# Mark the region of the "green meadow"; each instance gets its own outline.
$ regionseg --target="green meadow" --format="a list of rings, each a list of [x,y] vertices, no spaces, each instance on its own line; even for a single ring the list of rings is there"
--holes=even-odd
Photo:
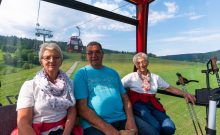
[[[196,89],[206,88],[206,83],[205,74],[201,73],[201,69],[202,70],[206,69],[206,63],[201,63],[189,62],[177,61],[165,60],[157,58],[150,58],[150,62],[149,69],[150,71],[159,75],[170,84],[181,89],[183,88],[176,85],[177,78],[176,73],[178,72],[182,74],[185,78],[189,79],[198,80],[200,83],[189,83],[186,87],[189,92],[194,94]],[[176,131],[176,135],[192,135],[196,134],[194,130],[192,122],[189,115],[185,101],[181,98],[166,95],[162,94],[157,94],[157,97],[160,98],[160,102],[165,106],[167,112],[176,125],[177,130]],[[16,102],[15,95],[19,94],[19,90],[24,81],[33,78],[34,74],[42,67],[37,66],[32,69],[27,70],[17,69],[13,69],[16,73],[4,74],[0,74],[1,83],[2,85],[0,89],[0,102],[4,105],[8,105],[9,103],[5,96],[9,96],[14,104]],[[104,65],[111,67],[117,71],[121,77],[122,77],[131,72],[132,72],[134,67],[132,63],[132,54],[105,54],[104,61]],[[77,67],[73,73],[71,78],[74,78],[74,74],[78,69],[87,64],[87,62],[80,60],[80,55],[76,54],[65,54],[69,56],[69,59],[65,59],[61,68],[63,71],[67,71],[70,66],[76,61],[80,61]],[[204,106],[194,106],[195,109],[203,130],[203,133],[205,133],[205,127],[206,123],[205,119],[206,115],[205,108]],[[218,87],[217,82],[215,75],[210,75],[210,79],[211,87],[214,88]],[[2,57],[0,54],[0,60],[1,70],[11,69],[12,67],[2,66],[4,65],[2,61]],[[219,120],[220,112],[218,108],[217,113],[217,129],[220,129],[220,118]],[[217,130],[217,134],[220,134],[220,130]]]

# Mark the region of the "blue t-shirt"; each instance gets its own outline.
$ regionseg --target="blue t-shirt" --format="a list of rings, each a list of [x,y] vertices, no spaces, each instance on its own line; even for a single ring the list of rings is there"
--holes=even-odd
[[[111,123],[117,121],[126,119],[126,116],[123,108],[123,104],[122,100],[121,95],[125,93],[125,90],[122,84],[119,76],[117,72],[110,68],[104,66],[100,69],[96,69],[90,66],[86,66],[82,68],[76,73],[76,74],[74,78],[74,93],[76,100],[79,99],[83,99],[87,98],[88,104],[89,107],[96,112],[96,114],[102,118],[105,122]],[[91,126],[85,119],[81,119],[80,121],[81,125],[85,128],[87,128]]]

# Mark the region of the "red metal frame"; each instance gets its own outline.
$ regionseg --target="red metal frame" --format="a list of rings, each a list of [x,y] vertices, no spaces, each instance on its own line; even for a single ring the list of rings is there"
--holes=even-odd
[[[71,8],[85,12],[97,15],[111,19],[119,21],[136,26],[136,52],[142,52],[147,53],[147,32],[148,22],[148,18],[149,4],[154,0],[124,0],[131,3],[132,4],[136,5],[137,11],[136,15],[136,19],[134,19],[124,16],[118,14],[102,9],[77,1],[73,0],[43,0],[45,1],[63,6]]]
[[[142,52],[147,53],[147,32],[148,24],[148,20],[149,4],[154,0],[126,0],[129,2],[133,4],[136,4],[137,9],[137,13],[136,16],[138,17],[136,17],[138,21],[138,24],[136,28],[136,52],[139,53],[137,52]]]
[[[148,9],[146,8],[149,6],[143,3],[139,3],[141,4],[137,4],[137,14],[138,24],[136,30],[136,52],[145,52],[146,54],[147,50],[146,48],[147,46],[147,21],[146,14],[148,13]]]

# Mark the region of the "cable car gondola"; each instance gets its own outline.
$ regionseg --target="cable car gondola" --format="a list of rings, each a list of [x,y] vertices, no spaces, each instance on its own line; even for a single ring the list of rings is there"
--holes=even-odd
[[[81,53],[83,49],[83,47],[82,40],[77,36],[71,36],[69,42],[67,44],[67,51],[70,52],[74,52]]]
[[[78,32],[78,36],[71,36],[69,42],[67,44],[67,52],[74,52],[81,53],[83,49],[82,39],[81,41],[80,36],[80,29],[77,25],[76,28],[77,28],[79,33]]]

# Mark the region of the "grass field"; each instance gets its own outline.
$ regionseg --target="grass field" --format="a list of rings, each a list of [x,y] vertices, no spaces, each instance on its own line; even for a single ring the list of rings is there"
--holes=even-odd
[[[195,94],[195,89],[205,88],[206,86],[205,74],[201,74],[201,70],[207,69],[206,68],[204,63],[181,62],[177,61],[163,60],[156,58],[150,58],[150,63],[149,68],[151,72],[158,74],[168,82],[172,85],[181,89],[181,87],[175,85],[177,80],[176,73],[178,72],[188,79],[192,79],[199,80],[199,83],[192,83],[187,85],[187,90],[191,93]],[[181,98],[174,97],[161,94],[156,95],[160,98],[160,102],[164,105],[168,113],[171,118],[175,122],[177,130],[175,135],[192,135],[196,134],[193,127],[192,122],[189,115],[185,101]],[[2,86],[0,92],[0,102],[4,105],[9,104],[6,97],[12,95],[12,101],[15,102],[15,97],[13,100],[13,96],[17,95],[21,86],[25,80],[31,79],[35,74],[41,67],[40,66],[29,70],[19,70],[19,72],[5,75],[1,75]],[[104,65],[111,67],[117,71],[121,77],[122,77],[129,73],[133,71],[132,56],[128,54],[124,55],[118,54],[106,54],[104,58]],[[79,61],[80,61],[76,70],[87,64],[87,62],[81,62],[80,57],[79,55],[73,55],[73,59],[68,59],[63,62],[61,69],[65,71],[72,65],[74,61]],[[206,125],[205,119],[206,115],[204,106],[196,106],[195,109],[203,129],[203,133],[205,133],[205,123]],[[216,79],[214,75],[210,75],[211,88],[216,88],[217,84]],[[220,134],[220,118],[219,120],[220,112],[218,108],[217,113],[217,135]],[[75,72],[71,75],[74,76]]]
[[[191,93],[195,94],[195,89],[199,89],[207,87],[206,86],[205,74],[201,74],[201,70],[207,69],[204,63],[181,62],[177,61],[163,60],[155,58],[151,58],[149,68],[151,72],[158,74],[162,77],[169,83],[174,86],[180,88],[178,89],[182,89],[181,87],[177,86],[176,85],[177,78],[176,73],[178,72],[188,79],[192,79],[200,81],[198,82],[200,83],[192,83],[187,85],[187,90]],[[181,98],[174,97],[161,94],[158,94],[157,97],[160,98],[160,102],[165,106],[167,112],[175,124],[177,129],[175,134],[178,135],[196,135],[193,126],[185,101]],[[113,59],[108,58],[111,57],[117,57],[115,56],[107,56],[106,58],[105,56],[104,64],[111,67],[117,71],[121,77],[122,77],[129,73],[133,71],[133,65],[131,61],[132,61],[130,56],[127,56],[126,59],[121,60]],[[203,134],[205,134],[205,127],[206,123],[205,119],[206,115],[206,110],[205,106],[195,106],[194,108],[196,112],[203,131]],[[212,88],[216,88],[217,84],[216,79],[214,75],[210,75],[210,79],[211,85]],[[220,119],[218,119],[220,112],[218,108],[217,113],[217,129],[220,129]],[[87,62],[80,62],[80,63],[77,68],[79,68],[87,64],[85,63]],[[217,130],[217,135],[220,134],[220,130]],[[73,75],[74,77],[74,72]]]
[[[8,74],[4,75],[1,74],[0,76],[1,81],[0,96],[0,103],[4,104],[2,105],[6,105],[10,104],[10,103],[7,98],[8,97],[14,104],[16,100],[16,95],[18,94],[22,84],[24,83],[24,81],[32,79],[38,70],[39,71],[41,68],[41,66],[37,66],[31,69],[25,70],[19,70],[19,72],[15,73]],[[67,71],[69,68],[75,61],[73,61],[70,59],[66,60],[65,60],[62,65],[61,68],[63,71]]]

